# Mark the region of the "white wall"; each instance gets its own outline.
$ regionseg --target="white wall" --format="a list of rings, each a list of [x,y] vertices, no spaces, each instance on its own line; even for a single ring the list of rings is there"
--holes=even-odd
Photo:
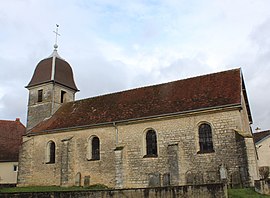
[[[270,168],[270,137],[266,138],[266,139],[262,141],[257,143],[256,146],[259,160],[258,158],[258,165],[259,167],[264,166],[269,166]]]
[[[18,162],[0,162],[0,184],[13,184],[17,183],[17,176],[18,166]],[[14,170],[14,166],[17,166],[17,170],[15,172]]]

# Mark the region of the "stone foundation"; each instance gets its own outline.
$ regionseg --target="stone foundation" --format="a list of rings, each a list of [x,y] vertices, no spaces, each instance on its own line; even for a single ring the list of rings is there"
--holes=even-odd
[[[41,198],[45,198],[49,197],[54,198],[77,197],[86,198],[146,198],[173,198],[177,197],[184,198],[227,198],[227,188],[222,184],[210,184],[206,185],[188,185],[184,186],[164,187],[151,188],[129,189],[113,190],[91,191],[84,191],[62,192],[50,192],[28,193],[14,193],[0,194],[0,198],[15,198],[24,197]]]

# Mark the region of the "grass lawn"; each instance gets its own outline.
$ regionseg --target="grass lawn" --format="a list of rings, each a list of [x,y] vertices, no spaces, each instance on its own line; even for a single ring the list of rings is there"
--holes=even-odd
[[[42,186],[24,187],[20,187],[4,188],[0,188],[0,193],[6,193],[23,192],[39,192],[64,191],[76,191],[93,190],[101,190],[108,189],[108,187],[104,185],[98,184],[87,187],[68,187],[50,186]]]
[[[260,193],[255,192],[253,188],[247,188],[243,189],[228,189],[228,194],[229,196],[227,197],[232,198],[267,198],[265,197],[270,198],[270,196],[264,195],[258,194]]]
[[[64,191],[75,191],[94,190],[101,190],[108,189],[108,187],[100,184],[96,184],[98,185],[93,185],[86,188],[82,187],[67,187],[49,186],[45,187],[41,186],[25,187],[2,188],[0,188],[0,193],[6,193],[25,192],[37,192]],[[228,189],[228,197],[231,198],[270,198],[270,196],[264,195],[259,194],[254,191],[255,190],[251,188],[247,188],[245,189]]]

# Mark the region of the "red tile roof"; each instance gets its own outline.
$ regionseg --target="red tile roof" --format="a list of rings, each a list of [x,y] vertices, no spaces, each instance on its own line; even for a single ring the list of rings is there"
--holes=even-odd
[[[64,104],[51,118],[42,122],[37,126],[33,128],[30,132],[39,132],[47,130],[63,129],[64,128],[99,124],[134,119],[164,115],[217,107],[224,106],[241,104],[242,78],[240,69],[236,69],[227,71],[190,78],[157,85],[139,88],[105,95],[72,102]]]
[[[265,131],[253,133],[253,138],[255,143],[259,142],[260,141],[268,136],[270,136],[270,130],[266,130],[268,131]]]
[[[24,125],[22,124],[18,118],[14,121],[0,120],[0,161],[18,161],[19,149],[22,142],[22,136],[26,133],[26,129]]]

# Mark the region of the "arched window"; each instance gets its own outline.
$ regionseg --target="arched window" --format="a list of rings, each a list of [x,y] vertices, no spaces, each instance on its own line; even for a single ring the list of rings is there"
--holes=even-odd
[[[47,164],[54,163],[55,163],[55,143],[53,141],[49,141],[47,145],[46,152],[46,162]]]
[[[153,130],[148,130],[146,133],[146,157],[154,157],[158,156],[157,149],[157,139],[156,132]]]
[[[93,137],[92,140],[92,160],[99,160],[100,158],[100,142],[98,137]]]
[[[198,152],[203,153],[214,152],[213,146],[212,135],[212,130],[210,125],[205,123],[199,126],[199,141],[200,151]]]

